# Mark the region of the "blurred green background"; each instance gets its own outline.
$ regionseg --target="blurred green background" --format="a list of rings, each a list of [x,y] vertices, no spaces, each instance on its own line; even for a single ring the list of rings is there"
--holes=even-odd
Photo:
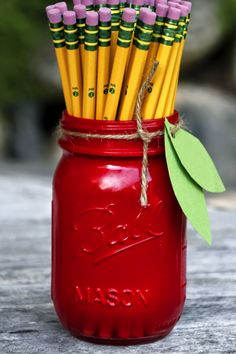
[[[59,156],[54,131],[64,107],[63,98],[61,92],[55,57],[44,8],[51,3],[44,0],[36,1],[8,0],[1,3],[0,22],[1,47],[0,64],[1,69],[0,84],[0,160],[15,163],[23,163],[27,162],[49,166],[54,166]],[[177,107],[194,133],[202,140],[214,158],[228,189],[236,188],[236,169],[235,165],[236,145],[236,104],[235,100],[236,82],[236,42],[235,38],[236,22],[236,0],[193,0],[193,10],[189,34],[186,46],[179,90]],[[72,6],[72,1],[67,4]]]

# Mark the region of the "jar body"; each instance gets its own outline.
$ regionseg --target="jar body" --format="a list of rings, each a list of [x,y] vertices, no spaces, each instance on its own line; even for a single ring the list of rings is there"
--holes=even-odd
[[[83,153],[76,153],[65,149],[54,176],[52,217],[53,215],[52,236],[52,296],[57,313],[63,325],[75,336],[95,341],[125,344],[145,342],[162,337],[169,333],[180,317],[185,299],[186,275],[186,258],[185,219],[174,195],[169,179],[164,154],[149,156],[148,189],[148,206],[144,208],[139,204],[141,166],[142,158],[138,156],[96,156]]]

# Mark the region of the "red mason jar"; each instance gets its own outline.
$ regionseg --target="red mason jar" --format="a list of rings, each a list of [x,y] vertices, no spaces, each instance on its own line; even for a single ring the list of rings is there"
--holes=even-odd
[[[120,344],[145,343],[167,335],[172,329],[180,317],[185,299],[186,277],[186,246],[185,231],[186,221],[173,192],[168,174],[164,151],[163,137],[154,138],[149,146],[148,193],[148,207],[140,207],[140,186],[143,146],[141,139],[129,141],[119,140],[85,139],[65,134],[59,141],[63,154],[55,173],[53,185],[52,230],[52,296],[56,311],[62,323],[74,336],[96,342]],[[75,118],[64,114],[61,124],[66,131],[105,134],[127,134],[136,132],[136,122],[99,121]],[[149,131],[164,129],[164,120],[145,121],[142,126]],[[179,121],[176,113],[168,119],[173,123]]]

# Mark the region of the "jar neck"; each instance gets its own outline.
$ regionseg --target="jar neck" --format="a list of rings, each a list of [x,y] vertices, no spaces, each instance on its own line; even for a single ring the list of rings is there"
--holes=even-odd
[[[62,136],[59,140],[59,144],[63,150],[71,153],[92,155],[99,156],[141,157],[143,153],[143,142],[140,137],[128,140],[125,136],[137,133],[137,125],[135,120],[129,121],[115,121],[93,120],[73,117],[64,112],[61,120]],[[164,140],[163,136],[157,136],[153,138],[149,144],[148,155],[150,156],[162,154],[164,153]],[[143,130],[147,132],[163,132],[164,128],[164,119],[156,119],[143,121]],[[123,136],[120,140],[109,138],[104,139],[91,137],[91,134],[102,135],[119,135]],[[174,124],[178,122],[179,118],[178,112],[175,112],[172,116],[168,117],[169,122]],[[75,136],[80,132],[85,136]]]

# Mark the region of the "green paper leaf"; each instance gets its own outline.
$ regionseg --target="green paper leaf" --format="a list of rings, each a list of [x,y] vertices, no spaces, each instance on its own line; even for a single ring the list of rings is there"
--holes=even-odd
[[[190,176],[185,169],[181,163],[170,140],[169,135],[166,127],[165,132],[165,150],[168,169],[171,182],[175,195],[179,203],[182,210],[196,231],[207,241],[210,246],[211,243],[211,234],[209,221],[205,198],[203,190]]]
[[[166,118],[165,122],[165,126],[176,153],[183,166],[194,181],[205,190],[209,192],[213,192],[217,193],[224,192],[225,188],[222,181],[212,160],[205,148],[199,140],[194,136],[188,132],[183,129],[178,130],[174,138],[171,132],[172,125],[171,125]]]

